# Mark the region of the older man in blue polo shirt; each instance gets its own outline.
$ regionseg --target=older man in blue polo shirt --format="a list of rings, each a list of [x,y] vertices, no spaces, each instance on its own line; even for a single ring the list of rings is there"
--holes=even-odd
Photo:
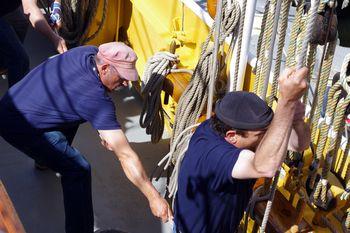
[[[232,233],[236,231],[252,193],[252,188],[257,177],[272,177],[280,165],[284,156],[288,141],[286,135],[292,130],[292,135],[289,141],[290,149],[300,151],[308,147],[310,140],[310,130],[303,120],[304,114],[304,105],[298,101],[307,87],[305,79],[308,70],[304,68],[297,71],[288,68],[280,77],[280,95],[275,113],[255,94],[247,92],[231,92],[227,94],[216,105],[214,116],[200,125],[192,137],[187,151],[181,165],[178,181],[178,190],[175,200],[175,232],[188,233]]]
[[[134,81],[138,79],[135,64],[137,57],[133,50],[124,44],[117,42],[111,42],[98,47],[90,46],[77,47],[44,62],[29,73],[25,78],[9,89],[0,102],[0,134],[7,142],[42,164],[61,174],[61,181],[63,190],[67,233],[93,233],[93,212],[91,192],[91,169],[89,163],[80,152],[71,146],[71,144],[79,124],[89,121],[99,133],[103,144],[107,149],[114,151],[121,164],[126,175],[131,182],[138,187],[148,200],[153,214],[165,221],[170,218],[172,214],[167,203],[159,194],[151,184],[136,153],[132,150],[116,118],[114,104],[106,92],[121,86],[126,86],[129,81]]]

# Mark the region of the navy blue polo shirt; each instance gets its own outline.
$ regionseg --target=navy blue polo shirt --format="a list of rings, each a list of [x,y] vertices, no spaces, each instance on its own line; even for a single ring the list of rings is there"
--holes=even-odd
[[[189,147],[182,162],[178,180],[178,189],[175,200],[175,208],[174,212],[176,228],[180,233],[230,233],[235,232],[246,208],[252,193],[252,188],[256,179],[239,180],[232,178],[232,170],[237,160],[241,150],[228,143],[225,139],[217,134],[212,128],[209,119],[200,125],[195,132],[190,141]]]
[[[47,60],[35,68],[19,82],[9,89],[0,102],[0,125],[1,131],[22,133],[34,129],[53,129],[72,126],[89,121],[95,129],[102,130],[119,129],[120,125],[116,119],[114,103],[108,95],[98,75],[94,59],[98,49],[93,46],[82,46],[70,50],[62,54]]]

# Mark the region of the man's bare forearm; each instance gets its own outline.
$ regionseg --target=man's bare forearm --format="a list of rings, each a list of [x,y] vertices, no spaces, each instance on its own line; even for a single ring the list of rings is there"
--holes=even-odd
[[[158,198],[159,197],[159,193],[157,191],[151,183],[141,163],[141,162],[135,152],[131,151],[133,152],[126,152],[130,154],[128,155],[130,156],[122,156],[124,155],[118,156],[118,157],[121,163],[123,169],[128,179],[144,194],[149,201],[154,198]]]
[[[257,171],[262,173],[267,174],[273,175],[280,165],[286,151],[292,127],[292,122],[295,109],[295,101],[286,101],[281,98],[278,103],[276,108],[275,115],[269,128],[264,137],[260,143],[255,153],[254,160],[254,165]]]

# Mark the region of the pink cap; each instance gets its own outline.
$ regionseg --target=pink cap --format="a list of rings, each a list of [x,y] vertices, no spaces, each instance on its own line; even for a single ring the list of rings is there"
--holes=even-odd
[[[99,46],[97,55],[107,63],[111,65],[116,68],[121,77],[130,81],[138,81],[138,74],[135,65],[137,58],[136,53],[128,46],[121,42],[109,42],[111,43],[106,43]]]

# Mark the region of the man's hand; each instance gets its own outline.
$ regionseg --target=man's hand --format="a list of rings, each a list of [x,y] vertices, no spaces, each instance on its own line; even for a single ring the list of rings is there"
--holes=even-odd
[[[149,202],[150,207],[153,214],[155,216],[161,219],[163,223],[173,219],[173,215],[169,205],[165,199],[159,196],[158,197],[151,199]]]
[[[280,92],[281,98],[288,102],[294,102],[300,99],[304,93],[307,88],[307,85],[306,78],[308,75],[308,68],[304,67],[296,71],[294,68],[286,68],[283,72],[281,76],[279,78]]]
[[[56,34],[55,35],[52,41],[58,53],[59,52],[61,54],[67,51],[67,47],[64,39],[60,36]]]
[[[108,149],[114,151],[118,159],[121,163],[123,170],[128,178],[145,196],[149,202],[150,207],[152,212],[155,216],[160,218],[164,222],[172,220],[173,216],[169,206],[165,199],[161,197],[148,178],[142,165],[137,155],[132,149],[129,144],[125,135],[121,129],[115,130],[98,130],[101,140],[102,145]]]

